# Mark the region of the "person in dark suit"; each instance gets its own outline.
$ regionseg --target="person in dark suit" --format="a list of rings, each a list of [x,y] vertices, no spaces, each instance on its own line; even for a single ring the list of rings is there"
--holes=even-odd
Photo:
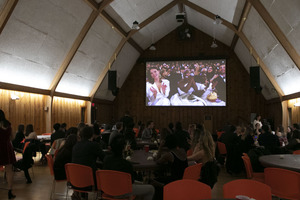
[[[223,101],[226,101],[226,66],[223,64],[222,64],[219,69],[219,75],[216,75],[218,76],[212,78],[212,88],[215,89],[218,95],[218,98]]]
[[[279,139],[277,135],[275,135],[270,132],[270,128],[269,125],[263,125],[262,128],[262,134],[259,135],[258,142],[260,146],[264,146],[267,149],[272,153],[277,153],[279,149],[280,145]]]
[[[60,124],[58,123],[57,123],[53,125],[53,127],[55,131],[55,132],[51,134],[51,145],[52,145],[54,141],[61,138],[65,138],[65,133],[61,128]]]
[[[124,132],[128,129],[128,125],[134,124],[134,121],[132,117],[130,116],[129,111],[126,111],[124,116],[120,119],[120,122],[123,122],[123,132]]]
[[[13,141],[12,140],[13,147],[18,149],[22,149],[24,144],[20,142],[22,142],[23,141],[25,137],[24,132],[25,127],[24,124],[20,124],[18,127],[18,132],[17,132],[15,137]]]

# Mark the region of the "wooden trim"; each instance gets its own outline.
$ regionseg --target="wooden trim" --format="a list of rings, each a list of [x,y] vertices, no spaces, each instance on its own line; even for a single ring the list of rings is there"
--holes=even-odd
[[[250,42],[242,32],[239,32],[238,35],[241,40],[242,40],[245,45],[249,50],[251,52],[252,50],[252,54],[255,59],[255,60],[259,60],[259,64],[274,87],[278,93],[280,97],[281,98],[284,94],[283,92],[276,81],[271,73],[262,60],[259,56],[258,54],[253,47]]]
[[[99,12],[94,10],[89,17],[87,21],[79,34],[73,44],[67,55],[59,69],[54,78],[49,89],[51,90],[51,96],[53,96],[53,94],[55,91],[61,79],[69,65],[73,58],[76,52],[80,46],[87,33],[90,29],[95,20],[99,14]]]
[[[1,34],[6,24],[12,13],[18,2],[18,0],[8,0],[4,6],[2,12],[0,14],[0,34]]]
[[[106,74],[110,68],[113,63],[114,63],[115,59],[125,44],[127,40],[127,38],[123,38],[120,42],[118,46],[115,50],[111,57],[110,57],[109,61],[104,69],[98,78],[98,79],[92,90],[90,94],[91,101],[93,101],[95,93],[96,93],[102,82]]]
[[[105,9],[105,7],[106,7],[112,2],[115,0],[103,0],[100,4],[99,9],[97,9],[101,12],[103,12],[101,11]]]
[[[205,9],[204,9],[193,3],[188,1],[183,1],[184,4],[204,15],[214,20],[216,15]],[[222,18],[222,24],[236,33],[237,33],[237,30],[236,26]]]
[[[94,98],[92,103],[100,104],[104,105],[102,104],[109,105],[114,105],[113,102],[113,101],[106,100],[102,99]]]
[[[291,99],[300,98],[300,92],[296,92],[298,93],[294,93],[289,95],[282,96],[282,101],[290,100]]]
[[[98,10],[99,6],[94,0],[82,0],[85,2],[94,10],[96,10],[94,11]]]
[[[251,8],[251,3],[247,2],[246,2],[244,6],[243,11],[241,17],[239,21],[238,30],[238,32],[241,32],[243,28],[245,22],[247,18]],[[235,34],[231,44],[231,48],[233,51],[237,43],[238,39],[239,38],[237,34]]]
[[[86,97],[77,95],[70,94],[58,92],[54,92],[53,96],[61,97],[65,98],[76,99],[81,100],[90,101],[90,97]]]
[[[46,95],[50,95],[50,90],[41,89],[30,87],[14,84],[7,83],[1,82],[0,83],[0,88],[3,89],[19,91],[24,92],[39,94]]]
[[[272,17],[263,5],[259,0],[246,0],[251,3],[253,7],[254,7],[265,22],[268,26],[277,39],[290,57],[298,68],[300,71],[300,57],[297,52],[293,46],[286,37]]]

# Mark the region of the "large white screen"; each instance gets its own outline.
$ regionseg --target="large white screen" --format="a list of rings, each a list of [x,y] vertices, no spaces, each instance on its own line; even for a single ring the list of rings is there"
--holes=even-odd
[[[173,61],[156,61],[146,62],[146,106],[226,106],[226,59],[216,59],[214,60],[195,60]]]

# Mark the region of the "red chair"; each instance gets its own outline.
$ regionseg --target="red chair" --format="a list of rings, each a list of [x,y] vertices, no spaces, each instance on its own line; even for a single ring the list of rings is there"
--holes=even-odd
[[[226,155],[227,153],[226,145],[223,143],[218,141],[217,144],[219,152],[221,155]]]
[[[193,180],[185,179],[181,180],[178,180],[170,183],[164,186],[163,197],[164,200],[194,200],[207,199],[211,199],[211,188],[207,185],[201,182]]]
[[[193,154],[193,150],[191,149],[190,148],[187,152],[187,156],[189,156]]]
[[[183,179],[189,179],[198,181],[200,178],[201,171],[202,165],[202,163],[198,163],[200,164],[193,165],[186,168],[184,172]]]
[[[217,138],[219,139],[224,132],[225,131],[217,131]]]
[[[51,155],[45,155],[46,159],[47,159],[47,163],[50,171],[50,173],[53,177],[53,181],[52,185],[50,198],[51,200],[53,199],[53,195],[55,191],[56,182],[63,182],[68,180],[64,179],[66,180],[55,180],[54,176],[54,172],[53,167],[54,163],[53,159]],[[67,197],[68,192],[68,188],[67,186],[66,197]]]
[[[135,133],[135,137],[138,137],[139,131],[139,129],[137,128],[133,128],[133,130]]]
[[[247,156],[242,156],[242,157],[244,164],[246,172],[247,178],[250,179],[258,181],[264,183],[264,173],[254,172],[253,171],[250,158],[249,158],[247,154],[245,155]]]
[[[132,195],[132,183],[131,174],[118,171],[110,170],[97,170],[96,172],[97,188],[98,190],[103,192],[102,197],[102,198],[107,199],[113,200],[116,199],[130,199],[134,198]],[[125,198],[116,198],[121,196]]]
[[[271,188],[267,185],[263,183],[254,180],[244,179],[237,179],[239,180],[234,180],[227,183],[223,185],[223,198],[226,199],[234,199],[238,195],[242,195],[247,196],[251,198],[253,198],[257,200],[272,200],[272,197]]]
[[[86,193],[87,192],[96,192],[95,187],[93,172],[92,168],[88,166],[77,164],[71,163],[67,163],[65,166],[65,168],[67,180],[71,185],[72,189],[75,191]]]
[[[272,194],[280,198],[295,200],[299,200],[300,198],[300,173],[284,169],[278,168],[265,168],[264,172],[265,176],[265,183],[270,186],[272,190]]]
[[[298,155],[300,155],[300,150],[297,150],[293,151],[293,154]]]

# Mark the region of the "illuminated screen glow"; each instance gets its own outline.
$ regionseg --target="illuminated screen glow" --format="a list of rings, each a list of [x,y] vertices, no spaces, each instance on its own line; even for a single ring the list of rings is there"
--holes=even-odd
[[[173,61],[156,61],[146,62],[146,106],[226,106],[226,59],[216,59],[214,60],[195,60]]]

